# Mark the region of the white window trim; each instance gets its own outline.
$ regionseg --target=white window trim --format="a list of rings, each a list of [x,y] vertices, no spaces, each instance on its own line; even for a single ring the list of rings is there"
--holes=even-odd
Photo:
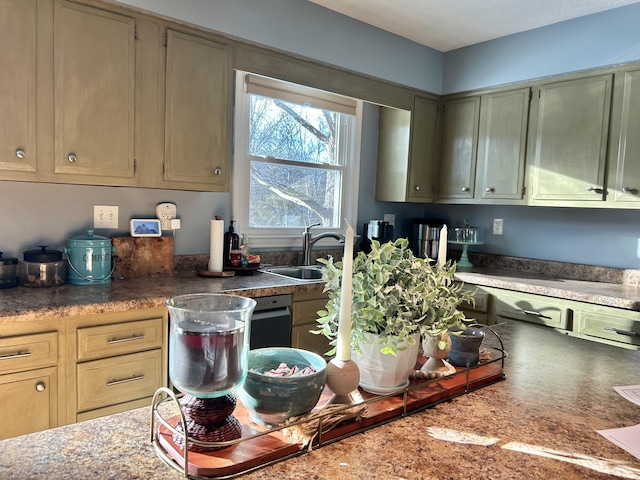
[[[232,218],[236,232],[246,234],[251,248],[267,249],[292,249],[301,248],[304,229],[264,229],[248,228],[248,204],[249,178],[249,156],[247,150],[249,103],[245,94],[245,72],[236,71],[235,80],[234,141],[234,149],[232,167]],[[356,229],[357,222],[360,152],[361,146],[363,101],[347,99],[355,102],[356,117],[354,125],[352,148],[345,165],[341,196],[342,200],[342,220],[339,228],[315,227],[316,234],[322,232],[344,233],[346,228],[345,219]],[[339,241],[331,239],[323,239],[315,245],[322,247],[340,247]],[[257,78],[251,74],[252,79]]]

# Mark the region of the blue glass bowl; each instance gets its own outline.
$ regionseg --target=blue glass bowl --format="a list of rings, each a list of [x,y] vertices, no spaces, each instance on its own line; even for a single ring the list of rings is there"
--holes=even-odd
[[[269,347],[249,351],[248,372],[244,383],[237,391],[239,398],[248,411],[251,419],[258,424],[272,426],[280,424],[292,417],[309,413],[317,404],[326,383],[327,362],[322,356],[306,350],[284,347]],[[290,367],[297,366],[301,369],[308,366],[312,366],[316,372],[308,375],[285,377],[266,375],[262,373],[278,367],[281,363],[285,363]]]

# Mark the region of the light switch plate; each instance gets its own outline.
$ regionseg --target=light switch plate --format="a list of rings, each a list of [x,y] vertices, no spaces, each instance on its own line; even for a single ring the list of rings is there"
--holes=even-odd
[[[96,229],[100,228],[109,229],[118,229],[118,206],[114,206],[94,205],[94,228]]]
[[[493,225],[492,232],[494,235],[502,235],[503,233],[503,219],[494,219],[493,221]]]

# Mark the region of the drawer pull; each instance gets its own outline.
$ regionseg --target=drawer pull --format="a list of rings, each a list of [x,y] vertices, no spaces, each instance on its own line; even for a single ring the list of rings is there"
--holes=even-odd
[[[44,392],[46,389],[46,384],[43,382],[37,382],[35,386],[36,391],[40,392]]]
[[[0,360],[9,359],[11,359],[29,357],[33,354],[29,351],[24,352],[18,351],[17,353],[13,353],[3,354],[0,355]]]
[[[110,344],[108,345],[138,340],[142,340],[146,337],[143,335],[137,335],[135,334],[130,337],[120,338],[114,338],[110,340],[106,343]]]
[[[516,309],[516,311],[522,313],[526,315],[535,316],[540,318],[551,319],[551,317],[547,316],[544,315],[536,311],[534,311],[523,309]]]
[[[614,327],[604,327],[604,330],[612,331],[616,333],[621,335],[632,336],[638,336],[638,333],[634,331],[631,331],[618,329]]]
[[[113,386],[135,381],[141,380],[145,378],[144,375],[131,375],[133,376],[123,379],[117,380],[113,380],[107,383],[106,386]]]

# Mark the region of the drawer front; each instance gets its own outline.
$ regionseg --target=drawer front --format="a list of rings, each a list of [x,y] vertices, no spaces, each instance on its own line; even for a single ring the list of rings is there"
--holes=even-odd
[[[320,310],[325,310],[328,299],[327,298],[321,299],[292,303],[292,323],[294,326],[299,325],[303,325],[316,324],[316,321],[319,317],[317,313]]]
[[[475,305],[467,302],[461,302],[460,309],[463,310],[473,311],[480,312],[487,312],[488,308],[489,298],[489,293],[480,290],[476,291],[474,296],[475,300]],[[474,291],[472,288],[470,291]]]
[[[83,363],[77,365],[77,389],[78,411],[84,411],[125,402],[153,395],[157,388],[163,385],[162,374],[161,348],[151,351],[131,354]]]
[[[579,311],[575,326],[575,332],[581,335],[609,340],[626,344],[640,346],[640,319],[636,320],[627,317],[623,314],[618,316],[615,311],[603,313],[584,311]]]
[[[85,360],[129,353],[161,347],[163,339],[162,317],[150,319],[91,327],[80,328],[77,332],[78,350],[78,360]]]
[[[58,332],[49,332],[47,333],[15,336],[15,337],[0,338],[0,374],[13,372],[55,365],[58,360]]]
[[[568,329],[570,320],[570,312],[568,307],[564,306],[559,302],[550,301],[543,297],[525,294],[504,294],[500,293],[495,299],[496,309],[496,315],[498,322],[507,319],[516,320],[563,329]]]

